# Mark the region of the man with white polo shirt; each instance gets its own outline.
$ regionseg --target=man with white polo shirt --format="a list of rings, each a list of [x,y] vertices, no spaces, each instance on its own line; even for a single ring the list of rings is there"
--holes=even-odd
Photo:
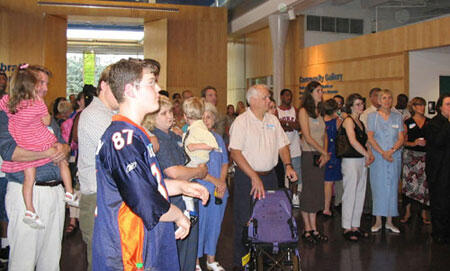
[[[270,99],[269,88],[265,85],[256,85],[249,88],[246,95],[247,102],[250,104],[249,110],[237,117],[230,129],[230,142],[229,147],[231,155],[237,166],[234,183],[233,216],[235,228],[234,239],[234,257],[233,262],[235,269],[242,269],[242,258],[246,253],[246,249],[242,241],[242,236],[244,228],[250,216],[250,209],[251,197],[260,199],[265,197],[265,190],[276,189],[278,182],[273,168],[277,165],[279,154],[286,168],[286,175],[292,182],[297,181],[297,175],[294,170],[291,163],[288,138],[282,128],[279,121],[276,116],[267,113],[269,107]]]

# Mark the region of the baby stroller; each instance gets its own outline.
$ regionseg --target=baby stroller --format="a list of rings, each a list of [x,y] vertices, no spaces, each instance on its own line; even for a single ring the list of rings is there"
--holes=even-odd
[[[286,190],[267,190],[265,199],[257,200],[254,204],[252,213],[248,223],[247,234],[247,244],[250,251],[247,258],[248,263],[246,265],[247,270],[267,271],[274,270],[285,270],[300,271],[300,258],[297,246],[298,240],[298,235],[296,221],[292,214],[292,207],[290,197]]]

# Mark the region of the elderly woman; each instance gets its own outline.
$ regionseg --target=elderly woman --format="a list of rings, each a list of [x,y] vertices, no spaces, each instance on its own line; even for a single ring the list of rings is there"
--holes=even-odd
[[[303,169],[302,176],[303,176],[302,183],[303,187],[302,194],[300,201],[300,208],[305,226],[305,230],[302,236],[303,240],[315,245],[318,241],[327,241],[328,237],[318,231],[316,223],[316,213],[324,209],[324,179],[325,165],[330,158],[327,149],[328,141],[323,118],[319,115],[319,103],[322,102],[323,92],[321,84],[315,81],[311,81],[306,87],[303,103],[302,107],[299,112],[299,121],[302,133],[302,139],[301,143],[302,149],[302,163],[301,168]]]
[[[368,119],[368,139],[371,146],[374,151],[375,160],[371,167],[370,174],[370,184],[372,189],[373,203],[373,209],[372,213],[376,216],[376,221],[370,230],[377,233],[382,227],[382,216],[387,217],[385,228],[395,233],[400,233],[399,229],[392,224],[392,216],[398,216],[398,204],[397,200],[398,188],[398,182],[400,177],[401,167],[401,149],[404,140],[402,115],[392,109],[392,103],[393,99],[391,90],[384,89],[379,92],[378,99],[380,107],[377,111],[369,114]]]
[[[157,112],[147,115],[143,122],[143,126],[151,131],[157,137],[159,145],[159,150],[156,155],[160,165],[164,178],[184,180],[199,179],[203,179],[207,173],[206,165],[202,165],[194,168],[188,168],[184,166],[186,161],[185,153],[182,147],[182,138],[170,130],[174,124],[174,119],[171,102],[166,96],[160,96],[159,101],[160,108]],[[191,271],[196,269],[196,264],[198,240],[198,223],[193,223],[188,237],[182,240],[177,240],[177,247],[180,263],[181,271]],[[170,197],[171,202],[183,211],[186,209],[183,200],[181,196]]]
[[[411,216],[411,204],[413,200],[419,202],[422,206],[422,220],[424,224],[430,224],[426,210],[429,205],[429,198],[428,185],[426,181],[425,166],[425,147],[426,143],[425,136],[425,127],[431,119],[424,116],[426,103],[424,99],[420,97],[415,97],[409,102],[408,109],[412,116],[404,121],[405,139],[404,145],[403,162],[402,192],[404,196],[403,204],[405,204],[405,216],[399,221],[403,223],[408,222]]]
[[[218,113],[215,107],[210,103],[205,103],[205,111],[203,120],[208,129],[212,132],[219,146],[219,149],[211,151],[209,155],[209,161],[207,164],[208,170],[208,174],[204,180],[199,180],[199,183],[206,187],[210,194],[210,200],[208,204],[204,206],[199,206],[199,237],[197,259],[197,271],[201,270],[198,258],[202,258],[205,253],[207,256],[207,261],[206,263],[208,270],[219,271],[225,270],[215,259],[216,249],[218,240],[221,230],[221,226],[227,201],[228,195],[226,184],[226,179],[228,167],[228,160],[227,149],[221,136],[212,130]]]
[[[342,201],[342,227],[344,230],[344,236],[347,240],[356,241],[361,237],[367,236],[366,233],[360,230],[360,222],[363,209],[366,188],[367,174],[367,167],[373,162],[374,158],[370,148],[368,148],[367,138],[365,126],[359,118],[364,109],[364,102],[362,96],[358,94],[351,94],[347,99],[346,109],[348,110],[347,117],[343,120],[342,128],[338,133],[345,133],[347,139],[351,147],[347,153],[341,154],[342,160],[343,187],[344,189]]]

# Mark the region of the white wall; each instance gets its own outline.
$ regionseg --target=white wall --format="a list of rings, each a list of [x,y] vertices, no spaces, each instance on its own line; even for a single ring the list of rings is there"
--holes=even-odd
[[[228,48],[227,77],[227,104],[232,104],[236,107],[238,101],[245,101],[246,88],[245,67],[245,39],[240,39],[236,41],[228,41]]]
[[[304,15],[325,16],[345,18],[358,19],[363,19],[364,23],[363,34],[371,33],[372,20],[374,16],[373,11],[366,9],[362,9],[359,1],[354,1],[344,5],[334,5],[330,3],[326,3],[313,8],[309,9],[302,13]],[[304,39],[305,43],[304,46],[307,47],[331,42],[356,37],[361,35],[354,34],[338,33],[311,31],[306,31],[306,16],[305,17],[305,34]]]
[[[450,76],[450,49],[446,50],[440,50],[443,52],[436,52],[434,48],[430,50],[425,50],[409,52],[409,97],[412,98],[418,96],[422,97],[427,101],[437,101],[439,94],[439,75]]]

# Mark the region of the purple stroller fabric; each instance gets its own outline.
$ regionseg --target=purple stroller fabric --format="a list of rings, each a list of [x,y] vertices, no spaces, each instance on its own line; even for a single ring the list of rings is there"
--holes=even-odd
[[[289,242],[298,242],[297,226],[295,220],[295,219],[292,215],[292,207],[290,199],[286,190],[267,190],[265,199],[257,200],[253,208],[253,211],[249,222],[248,231],[248,238],[253,243],[273,243],[275,244]]]

